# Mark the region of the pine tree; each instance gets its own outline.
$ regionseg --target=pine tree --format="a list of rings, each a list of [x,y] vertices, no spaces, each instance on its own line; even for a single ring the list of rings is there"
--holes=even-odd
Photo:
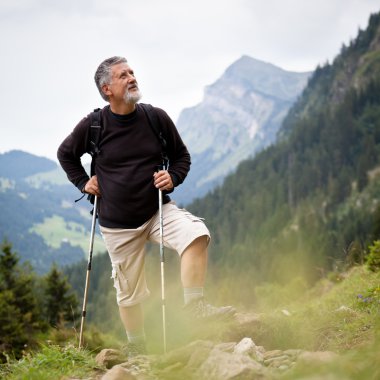
[[[0,363],[7,361],[5,356],[14,353],[16,358],[26,344],[27,346],[28,338],[23,327],[21,311],[14,305],[14,297],[13,292],[1,290],[0,293]]]
[[[73,321],[78,315],[78,301],[75,295],[71,290],[71,287],[66,277],[57,269],[56,265],[53,265],[49,273],[46,277],[45,290],[45,306],[46,314],[49,324],[56,327],[64,325],[66,322]]]
[[[0,256],[0,346],[2,353],[0,360],[4,360],[6,353],[11,353],[17,358],[20,356],[24,347],[33,342],[33,339],[36,332],[44,328],[44,326],[36,297],[34,293],[35,288],[33,274],[22,268],[19,264],[19,259],[16,253],[12,251],[12,245],[5,240],[1,245]]]

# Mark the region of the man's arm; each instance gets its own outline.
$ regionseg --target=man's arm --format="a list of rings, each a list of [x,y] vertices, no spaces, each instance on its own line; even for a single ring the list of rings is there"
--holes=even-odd
[[[89,180],[89,177],[84,168],[81,162],[81,157],[87,150],[87,145],[89,129],[89,118],[84,118],[74,129],[70,135],[62,142],[57,151],[57,157],[69,180],[81,191],[83,191],[86,184]]]

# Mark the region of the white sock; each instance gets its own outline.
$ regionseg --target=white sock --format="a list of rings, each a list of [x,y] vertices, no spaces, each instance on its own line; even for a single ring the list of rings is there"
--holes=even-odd
[[[143,329],[134,331],[126,331],[127,336],[130,343],[138,344],[139,343],[145,343],[146,339],[145,331],[144,328]]]
[[[192,287],[188,288],[184,288],[184,299],[185,305],[192,301],[192,300],[203,297],[203,287]]]

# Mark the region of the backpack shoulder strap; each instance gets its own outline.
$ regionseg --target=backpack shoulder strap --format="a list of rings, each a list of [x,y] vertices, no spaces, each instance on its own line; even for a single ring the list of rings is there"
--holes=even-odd
[[[101,109],[97,108],[90,114],[90,118],[91,124],[90,123],[89,145],[89,152],[92,156],[97,155],[100,151],[99,147],[101,131]]]
[[[88,147],[89,145],[89,153],[92,157],[91,164],[91,176],[95,175],[95,162],[96,158],[100,151],[99,145],[100,143],[102,129],[101,118],[101,109],[97,107],[90,115],[90,119],[91,123],[90,125],[89,142]]]
[[[162,158],[164,167],[167,168],[169,161],[167,153],[167,142],[163,132],[161,124],[157,114],[153,106],[149,104],[139,103],[143,110],[148,120],[150,126],[154,132],[161,144],[162,152]]]
[[[90,172],[91,177],[95,175],[95,168],[96,158],[100,151],[99,147],[100,143],[102,129],[101,116],[101,108],[97,108],[89,115],[90,119],[90,130],[88,136],[88,152],[92,157],[91,161]],[[95,196],[89,193],[87,198],[91,204],[95,204],[94,203]],[[91,214],[95,211],[92,209]]]

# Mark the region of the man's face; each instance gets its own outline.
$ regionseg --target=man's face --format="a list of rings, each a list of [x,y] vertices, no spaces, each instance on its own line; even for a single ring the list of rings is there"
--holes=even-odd
[[[111,83],[106,86],[106,90],[110,92],[106,94],[112,99],[118,101],[123,100],[128,103],[135,103],[141,98],[141,94],[133,71],[127,63],[120,63],[111,67]]]

